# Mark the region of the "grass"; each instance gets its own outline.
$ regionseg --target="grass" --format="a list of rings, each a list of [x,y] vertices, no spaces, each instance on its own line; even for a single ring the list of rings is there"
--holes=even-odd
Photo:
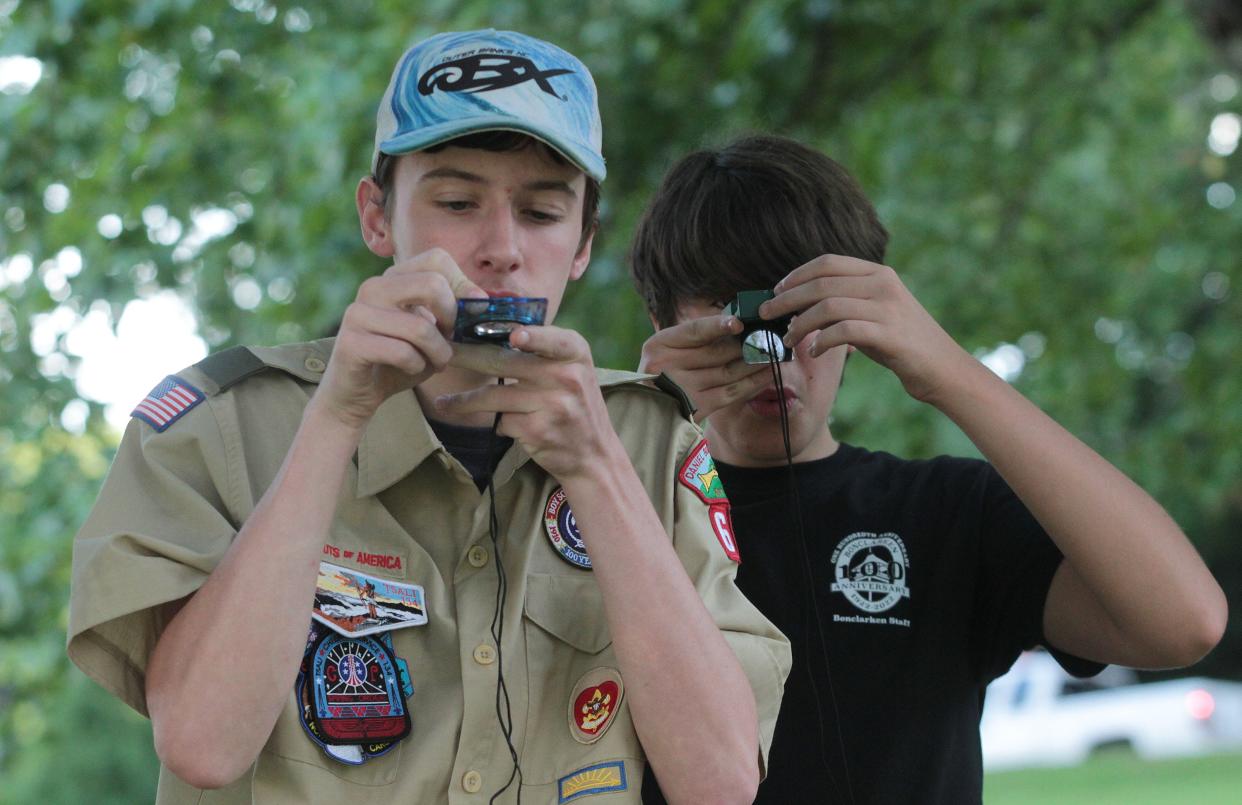
[[[1027,770],[993,773],[985,776],[984,801],[987,805],[1078,805],[1181,805],[1188,802],[1197,805],[1235,805],[1242,802],[1242,754],[1229,754],[1146,763],[1125,750],[1098,755],[1081,766],[1071,768]]]

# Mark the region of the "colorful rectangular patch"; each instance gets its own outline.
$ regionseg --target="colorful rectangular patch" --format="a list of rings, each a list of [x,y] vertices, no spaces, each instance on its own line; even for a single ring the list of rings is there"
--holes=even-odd
[[[727,501],[727,497],[705,440],[700,440],[681,467],[678,474],[678,481],[693,491],[706,503]]]
[[[205,394],[180,378],[170,375],[148,393],[144,399],[140,401],[131,413],[131,417],[139,418],[151,425],[156,432],[162,432],[206,398]]]
[[[569,802],[577,798],[602,793],[623,791],[628,788],[627,777],[623,760],[596,764],[580,769],[558,779],[558,805]]]
[[[373,576],[321,561],[312,614],[313,618],[338,633],[348,637],[355,637],[412,626],[426,624],[428,620],[424,592],[421,586]]]

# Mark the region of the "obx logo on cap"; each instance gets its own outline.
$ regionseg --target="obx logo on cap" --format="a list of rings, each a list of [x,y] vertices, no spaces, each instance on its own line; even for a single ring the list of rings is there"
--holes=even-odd
[[[419,95],[430,95],[437,90],[451,92],[479,92],[506,88],[528,81],[534,81],[542,91],[564,101],[569,99],[557,94],[549,79],[555,76],[571,73],[569,69],[553,69],[541,71],[529,58],[488,53],[468,56],[444,63],[423,73],[418,82]]]
[[[489,30],[442,34],[426,39],[409,49],[397,65],[378,111],[373,170],[380,153],[396,155],[416,151],[471,133],[493,130],[510,130],[527,134],[548,144],[598,182],[606,173],[602,152],[602,128],[593,78],[579,59],[554,45],[517,32]]]

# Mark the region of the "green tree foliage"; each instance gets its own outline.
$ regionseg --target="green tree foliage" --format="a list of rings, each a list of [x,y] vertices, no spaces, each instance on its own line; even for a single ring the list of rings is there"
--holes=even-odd
[[[1149,489],[1180,521],[1235,596],[1242,588],[1237,532],[1242,523],[1242,422],[1235,355],[1242,351],[1239,205],[1233,203],[1239,98],[1232,17],[1222,2],[1053,0],[670,2],[614,0],[590,3],[359,0],[295,4],[281,0],[0,0],[0,55],[38,58],[43,74],[29,91],[0,82],[0,693],[0,801],[66,801],[66,792],[107,792],[126,803],[150,798],[153,766],[145,724],[71,670],[63,656],[70,540],[92,499],[116,440],[93,401],[84,425],[62,413],[82,409],[74,378],[80,367],[62,332],[91,310],[117,320],[125,303],[171,287],[191,300],[210,347],[314,338],[331,326],[363,278],[384,268],[360,241],[351,193],[369,158],[374,110],[393,61],[408,42],[433,32],[484,26],[525,30],[563,44],[591,65],[600,86],[610,171],[592,269],[571,291],[562,321],[590,335],[598,364],[632,368],[649,326],[624,270],[628,235],[647,196],[670,161],[693,146],[752,130],[777,130],[815,143],[852,169],[872,195],[893,235],[889,259],[932,313],[971,351],[1009,361],[1020,389]],[[973,449],[943,417],[907,398],[896,381],[861,357],[852,361],[833,427],[845,439],[914,456]],[[1204,670],[1233,676],[1242,671],[1242,635],[1235,629]],[[53,312],[67,323],[51,343],[32,344],[33,324]],[[226,224],[205,242],[194,226],[205,213]]]

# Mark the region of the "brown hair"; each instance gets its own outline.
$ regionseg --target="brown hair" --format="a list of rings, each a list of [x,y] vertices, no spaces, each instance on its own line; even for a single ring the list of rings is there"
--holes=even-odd
[[[768,289],[794,269],[820,255],[834,253],[882,263],[889,235],[861,188],[842,166],[818,151],[782,136],[760,135],[741,138],[721,148],[695,151],[673,165],[648,205],[635,232],[629,257],[632,280],[660,328],[676,324],[678,305],[695,299],[726,304],[741,290]]]
[[[432,153],[438,152],[448,147],[472,148],[496,152],[518,151],[531,146],[559,165],[572,165],[560,152],[543,142],[520,132],[505,130],[491,130],[461,136],[421,150]],[[599,227],[599,215],[600,183],[587,175],[583,201],[582,229],[578,248],[580,252],[591,234]],[[390,215],[391,189],[398,157],[381,152],[378,157],[373,179],[383,195],[383,202],[386,218]]]

